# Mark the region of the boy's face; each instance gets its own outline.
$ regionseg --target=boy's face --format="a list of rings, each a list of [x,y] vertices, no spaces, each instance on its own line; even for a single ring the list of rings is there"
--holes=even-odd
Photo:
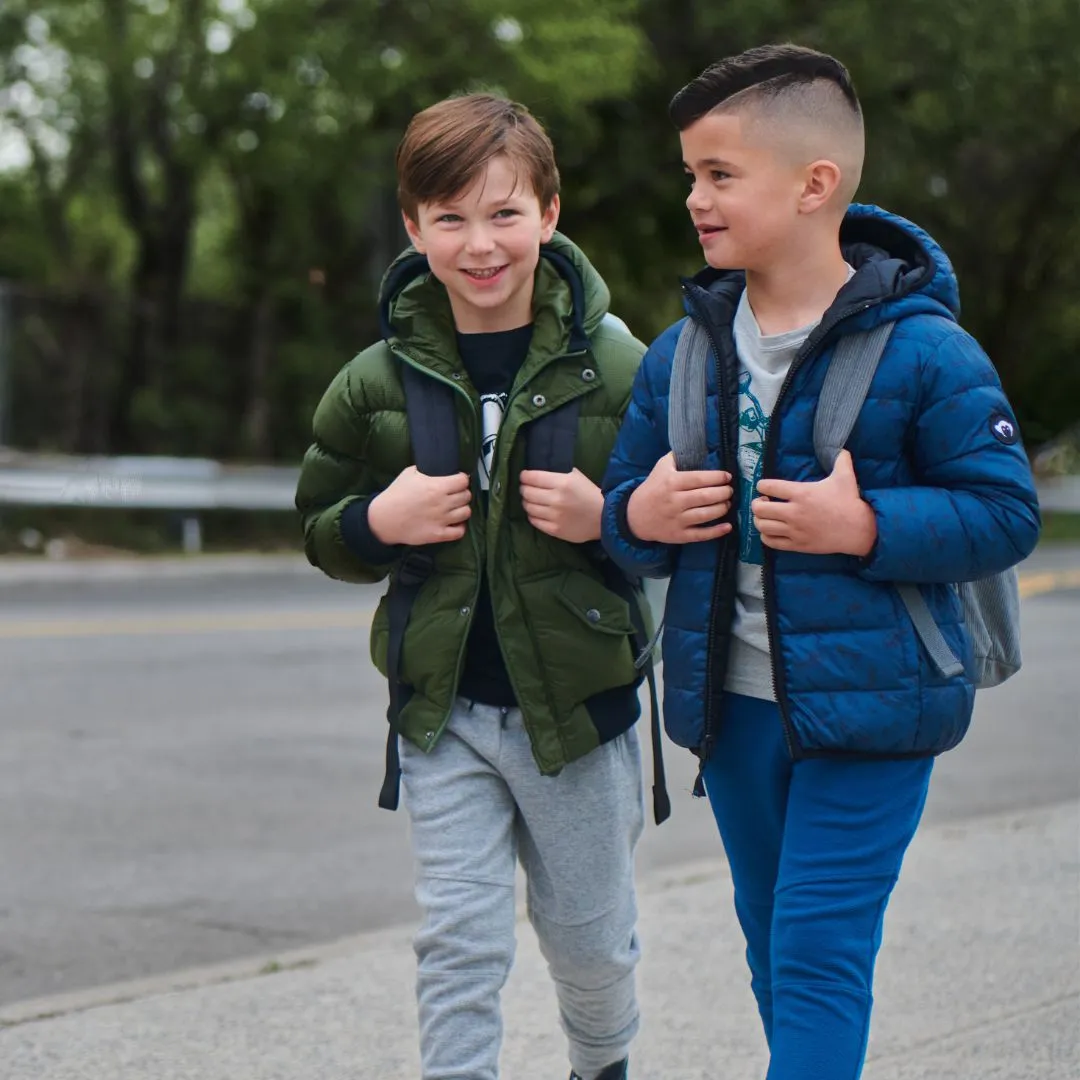
[[[444,202],[419,204],[416,222],[405,215],[405,227],[415,248],[427,256],[432,272],[447,289],[457,329],[464,333],[490,332],[517,328],[531,322],[534,275],[538,263],[540,245],[551,240],[559,215],[558,196],[545,211],[525,176],[504,155],[492,158],[471,186]]]
[[[766,272],[787,255],[788,260],[799,216],[800,199],[805,185],[804,170],[787,161],[760,136],[748,140],[743,119],[736,113],[708,114],[680,133],[684,166],[692,185],[687,204],[708,264],[716,269],[740,269],[752,272]]]

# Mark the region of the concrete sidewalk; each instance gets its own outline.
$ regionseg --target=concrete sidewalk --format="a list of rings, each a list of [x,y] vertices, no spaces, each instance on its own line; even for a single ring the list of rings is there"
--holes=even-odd
[[[1080,803],[924,829],[913,846],[887,920],[866,1080],[1073,1080],[1080,1075]],[[356,938],[344,952],[310,966],[19,1023],[0,1030],[0,1076],[7,1080],[415,1080],[418,1075],[409,929]],[[730,902],[730,880],[720,858],[641,880],[641,928],[645,952],[640,978],[645,1021],[633,1058],[635,1080],[762,1080],[766,1059]],[[503,1075],[509,1080],[564,1079],[567,1071],[552,991],[530,930],[523,925],[518,961],[506,994],[507,1033]],[[46,1001],[20,1015],[49,1009]],[[0,1014],[15,1020],[18,1008]]]

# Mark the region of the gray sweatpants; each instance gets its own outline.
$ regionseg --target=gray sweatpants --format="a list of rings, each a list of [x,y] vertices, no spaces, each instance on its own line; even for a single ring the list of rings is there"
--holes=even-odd
[[[562,1026],[568,1038],[570,1065],[586,1080],[625,1056],[639,1025],[633,972],[639,957],[632,854],[643,827],[644,814],[639,743],[634,728],[549,778],[537,771],[519,709],[504,710],[458,700],[445,732],[430,755],[401,740],[401,763],[416,866],[416,897],[423,910],[423,924],[414,941],[418,962],[417,991],[423,1080],[497,1080],[502,1028],[499,998],[515,952],[515,862],[519,858],[526,875],[528,914],[555,983]]]

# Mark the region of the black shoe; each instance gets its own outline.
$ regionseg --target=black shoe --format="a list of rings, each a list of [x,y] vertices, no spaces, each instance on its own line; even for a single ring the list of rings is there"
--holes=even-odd
[[[627,1080],[628,1076],[628,1058],[625,1058],[620,1061],[607,1066],[596,1078],[596,1080]],[[576,1072],[571,1071],[569,1080],[583,1080]]]

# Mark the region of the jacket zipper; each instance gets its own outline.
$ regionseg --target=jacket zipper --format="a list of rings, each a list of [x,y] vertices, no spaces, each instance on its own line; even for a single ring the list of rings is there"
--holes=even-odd
[[[720,601],[720,592],[727,574],[732,539],[738,528],[736,518],[733,533],[722,539],[711,599],[707,641],[706,680],[705,695],[707,705],[702,740],[698,748],[699,765],[693,793],[697,798],[705,795],[703,773],[716,738],[719,723],[718,706],[714,698],[714,681],[718,674],[714,672],[717,634],[717,611]],[[720,428],[721,457],[731,449],[724,387],[722,354],[708,319],[704,318],[687,287],[683,285],[683,293],[697,320],[705,331],[716,359],[717,390]],[[732,467],[732,505],[736,503],[740,480],[736,469]]]
[[[776,622],[775,599],[775,552],[763,544],[763,561],[761,575],[773,692],[779,709],[786,747],[792,761],[801,757],[790,718],[790,705],[779,659],[779,632]],[[763,457],[762,478],[772,477],[776,453],[775,425],[771,417],[777,417],[785,395],[802,363],[814,354],[823,339],[842,321],[868,310],[880,301],[862,303],[839,312],[826,323],[819,324],[796,355],[786,375],[770,415]]]
[[[581,350],[571,353],[564,353],[552,358],[520,385],[512,388],[508,396],[504,415],[508,415],[512,402],[527,390],[533,378],[548,367],[562,360],[589,355],[589,350]],[[497,642],[502,653],[503,662],[522,716],[523,723],[532,743],[534,734],[529,719],[521,705],[522,696],[514,678],[514,674],[503,650],[500,627],[497,620],[493,619]],[[496,462],[498,454],[498,435],[493,449],[492,464]],[[491,588],[491,575],[486,564],[483,571],[489,575],[489,593]],[[554,716],[554,709],[549,702],[549,707]],[[494,597],[492,593],[492,602],[494,606]],[[494,553],[490,557],[494,561]],[[535,651],[535,640],[533,646]]]

